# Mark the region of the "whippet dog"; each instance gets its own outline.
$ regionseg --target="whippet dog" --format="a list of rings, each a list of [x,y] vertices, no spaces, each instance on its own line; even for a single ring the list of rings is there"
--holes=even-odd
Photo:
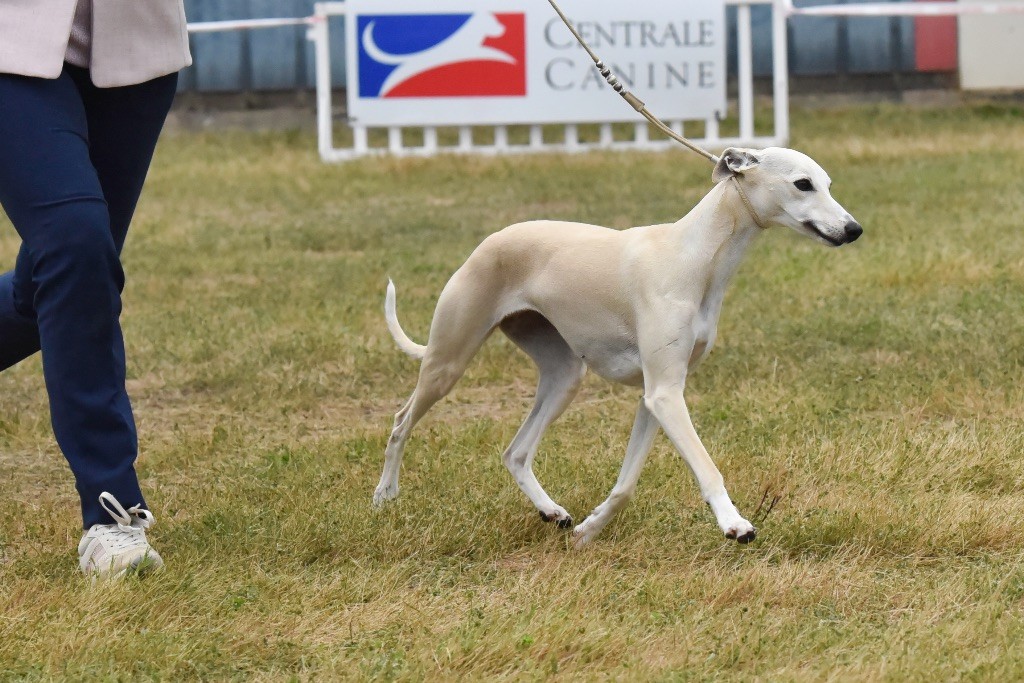
[[[431,406],[449,392],[489,334],[497,327],[534,360],[540,373],[535,405],[502,457],[505,464],[543,519],[570,528],[573,518],[545,492],[531,469],[543,433],[574,398],[588,367],[605,379],[643,388],[619,477],[607,499],[573,530],[577,548],[592,540],[631,497],[659,426],[692,470],[701,492],[725,537],[747,544],[757,532],[731,502],[722,477],[696,433],[684,399],[685,379],[712,348],[725,290],[753,238],[764,229],[780,224],[831,247],[857,240],[862,228],[830,194],[830,178],[818,164],[802,153],[778,147],[761,150],[729,148],[718,159],[711,178],[717,185],[679,222],[618,230],[578,223],[545,220],[515,224],[487,237],[450,279],[439,296],[426,347],[413,342],[402,329],[396,315],[394,285],[389,281],[385,304],[387,326],[402,351],[422,360],[415,391],[397,414],[385,453],[384,469],[373,498],[375,505],[396,497],[403,449],[411,430]]]

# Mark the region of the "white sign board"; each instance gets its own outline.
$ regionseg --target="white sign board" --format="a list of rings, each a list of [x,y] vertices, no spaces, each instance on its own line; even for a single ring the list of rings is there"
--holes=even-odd
[[[960,85],[963,90],[1024,90],[1024,18],[1024,14],[1007,14],[985,14],[962,16],[958,22]],[[960,0],[971,5],[982,5],[981,0]]]
[[[615,94],[545,0],[349,0],[346,24],[348,119],[361,126],[476,125],[635,121],[637,114]],[[726,114],[725,1],[719,0],[561,0],[560,5],[579,32],[623,84],[665,120],[720,118]]]

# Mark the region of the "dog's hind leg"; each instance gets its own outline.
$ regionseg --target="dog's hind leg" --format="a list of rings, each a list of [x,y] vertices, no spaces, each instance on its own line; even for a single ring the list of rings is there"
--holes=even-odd
[[[581,524],[577,525],[573,532],[576,548],[582,547],[598,535],[608,523],[628,502],[634,493],[641,472],[660,425],[641,399],[637,412],[623,463],[616,483],[607,499],[598,506]]]
[[[435,403],[448,394],[465,371],[469,363],[494,328],[486,307],[489,302],[467,294],[464,288],[452,287],[453,282],[457,284],[458,272],[441,295],[434,316],[429,340],[424,353],[415,390],[401,410],[395,416],[394,425],[385,450],[385,461],[380,480],[373,494],[374,506],[396,497],[399,492],[399,476],[405,444],[413,427]]]
[[[394,423],[385,451],[385,464],[379,482],[373,494],[373,504],[378,507],[388,500],[397,497],[399,490],[399,475],[405,444],[412,427],[418,419],[411,419],[410,412],[413,406],[417,404],[417,388],[395,416]],[[420,408],[420,414],[425,413],[428,408]]]
[[[526,311],[507,318],[501,324],[502,331],[531,357],[538,367],[539,377],[535,403],[530,413],[503,455],[503,460],[518,485],[535,506],[544,520],[556,522],[560,528],[570,528],[573,519],[564,508],[554,502],[541,486],[532,469],[532,464],[544,432],[556,420],[575,397],[586,370],[584,362],[578,358],[551,323],[538,313]]]
[[[449,362],[441,364],[432,361],[429,348],[424,359],[416,388],[404,406],[395,416],[394,424],[385,451],[385,462],[380,480],[374,492],[373,499],[374,504],[379,505],[398,496],[399,491],[399,474],[406,441],[412,429],[416,424],[434,404],[449,393],[466,368],[466,364]]]

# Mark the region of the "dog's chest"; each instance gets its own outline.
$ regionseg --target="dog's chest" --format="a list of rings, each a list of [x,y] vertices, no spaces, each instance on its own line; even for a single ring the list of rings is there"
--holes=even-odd
[[[698,315],[694,320],[693,326],[694,340],[694,346],[690,356],[689,363],[691,367],[696,365],[709,353],[714,343],[717,329],[717,316],[713,317],[706,315]]]
[[[643,378],[639,352],[636,339],[624,334],[610,339],[597,339],[581,341],[574,345],[574,350],[593,372],[608,380],[629,385],[642,385]]]

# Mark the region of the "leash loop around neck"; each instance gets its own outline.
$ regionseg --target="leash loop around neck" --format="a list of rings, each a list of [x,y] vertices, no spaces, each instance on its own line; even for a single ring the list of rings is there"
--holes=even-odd
[[[547,0],[576,40],[587,53],[606,82],[635,110],[667,136],[715,164],[719,161],[719,157],[702,148],[676,132],[646,109],[645,103],[627,89],[623,85],[581,36],[554,0]],[[760,218],[746,194],[737,176],[731,176],[741,200],[754,222],[762,230],[767,230],[767,226]]]
[[[762,230],[767,230],[767,227],[754,209],[752,204],[747,196],[737,175],[732,175],[730,178],[734,183],[741,200],[756,225]]]
[[[713,164],[718,162],[718,157],[697,145],[676,132],[646,109],[645,103],[625,88],[619,80],[612,74],[610,70],[584,40],[554,0],[547,0],[577,41],[588,54],[593,61],[599,72],[612,88],[635,110],[667,136],[707,159]]]

